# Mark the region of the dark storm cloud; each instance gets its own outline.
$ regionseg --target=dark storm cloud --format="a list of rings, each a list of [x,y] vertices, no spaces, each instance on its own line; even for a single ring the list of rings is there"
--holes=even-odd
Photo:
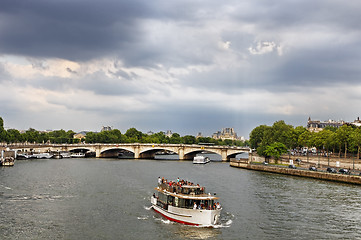
[[[127,44],[137,40],[140,34],[137,23],[137,19],[147,16],[148,7],[147,2],[135,1],[80,1],[44,1],[40,0],[34,1],[10,1],[1,1],[0,16],[1,20],[0,27],[0,49],[1,53],[18,55],[24,55],[36,57],[54,57],[75,60],[84,60],[109,54],[120,48],[127,47]]]
[[[306,27],[318,26],[320,25],[336,27],[343,30],[354,30],[360,28],[359,23],[361,20],[361,16],[359,13],[361,10],[361,6],[358,1],[347,1],[347,2],[336,0],[302,1],[303,0],[293,1],[265,0],[254,2],[253,0],[252,3],[244,2],[244,4],[240,4],[238,9],[229,14],[231,18],[235,19],[240,22],[246,23],[257,24],[259,28],[269,31],[275,31],[276,33],[281,30],[297,29],[302,30]],[[237,7],[237,1],[233,4]]]

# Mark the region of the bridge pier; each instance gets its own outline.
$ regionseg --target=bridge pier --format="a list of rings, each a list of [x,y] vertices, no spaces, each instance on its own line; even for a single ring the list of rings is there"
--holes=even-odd
[[[178,150],[179,160],[184,160],[184,148],[182,147],[181,146]]]
[[[134,148],[134,159],[139,159],[140,157],[140,148],[139,144],[137,145],[135,145]]]
[[[227,149],[222,149],[221,151],[221,155],[222,161],[228,161],[227,156]]]
[[[99,158],[101,154],[101,150],[100,147],[96,147],[95,151],[96,155],[96,158]]]

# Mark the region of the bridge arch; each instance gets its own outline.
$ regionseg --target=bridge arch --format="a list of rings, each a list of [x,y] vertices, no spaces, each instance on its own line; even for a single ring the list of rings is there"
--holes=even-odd
[[[116,147],[110,147],[104,148],[98,151],[98,157],[106,157],[113,158],[121,156],[122,154],[130,157],[134,157],[134,152],[132,148],[126,147],[114,146]]]
[[[184,154],[184,159],[187,160],[193,160],[193,158],[198,154],[202,154],[200,153],[207,154],[216,154],[220,156],[221,158],[221,154],[219,152],[215,151],[204,150],[200,149],[202,150],[198,150],[188,151],[188,152]]]
[[[239,152],[235,152],[228,155],[227,156],[227,160],[230,160],[232,158],[236,158],[237,155],[242,154],[247,152],[241,151]]]
[[[90,151],[94,151],[93,150],[89,148],[75,147],[73,148],[68,148],[68,151],[71,152],[81,152],[85,153]]]

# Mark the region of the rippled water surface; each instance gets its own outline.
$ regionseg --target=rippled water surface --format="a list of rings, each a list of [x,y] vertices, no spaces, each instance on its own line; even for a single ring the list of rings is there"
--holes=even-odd
[[[351,185],[251,171],[229,167],[229,163],[213,162],[206,165],[195,165],[187,161],[86,159],[46,160],[17,161],[13,168],[0,168],[0,239],[341,239],[356,239],[361,237],[361,186]],[[178,177],[196,182],[206,186],[207,191],[217,193],[223,206],[222,225],[214,229],[187,226],[167,221],[150,209],[150,197],[156,184],[158,176],[163,176],[169,180]]]

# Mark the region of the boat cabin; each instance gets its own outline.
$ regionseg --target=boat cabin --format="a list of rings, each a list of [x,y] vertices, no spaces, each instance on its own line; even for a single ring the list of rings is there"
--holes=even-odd
[[[168,206],[179,207],[179,208],[198,209],[212,210],[216,209],[215,200],[219,198],[205,193],[205,188],[198,185],[194,186],[195,185],[181,185],[183,186],[175,185],[170,185],[165,183],[161,183],[157,188],[154,189],[158,191],[157,201],[157,205],[164,209],[168,209]]]

